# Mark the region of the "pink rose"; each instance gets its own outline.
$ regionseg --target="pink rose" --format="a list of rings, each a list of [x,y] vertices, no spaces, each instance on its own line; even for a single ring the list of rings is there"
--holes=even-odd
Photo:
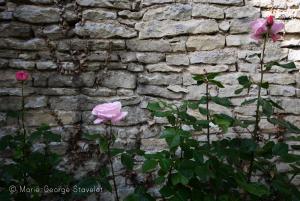
[[[280,34],[277,34],[284,28],[284,24],[282,23],[278,23],[274,22],[274,16],[269,16],[265,19],[258,19],[252,22],[251,23],[250,25],[252,30],[251,37],[252,38],[258,41],[259,40],[261,40],[267,33],[269,37],[272,38],[273,42],[274,42],[281,38]]]
[[[29,73],[26,71],[17,71],[15,75],[17,80],[20,81],[26,81],[29,77]]]
[[[115,123],[120,121],[129,113],[125,112],[121,112],[122,106],[120,102],[111,102],[113,103],[108,103],[100,104],[94,107],[92,111],[92,114],[97,117],[95,121],[94,120],[94,124],[100,124],[107,121],[112,121],[110,122]]]

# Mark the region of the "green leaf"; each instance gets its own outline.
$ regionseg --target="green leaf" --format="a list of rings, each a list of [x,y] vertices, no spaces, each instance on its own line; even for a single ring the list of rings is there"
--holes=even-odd
[[[207,101],[207,97],[204,96],[200,98],[202,99],[199,100],[199,104],[205,104],[209,101]]]
[[[270,99],[264,99],[271,104],[273,106],[279,109],[284,110],[279,104]]]
[[[244,89],[245,88],[241,88],[234,91],[236,92],[233,93],[237,94],[240,94]]]
[[[174,137],[170,139],[166,139],[171,149],[172,148],[173,148],[179,145],[180,143],[180,136],[179,135],[175,135]]]
[[[267,101],[263,100],[265,99],[260,99],[260,103],[262,106],[262,111],[265,115],[269,117],[270,116],[273,114],[273,108],[271,103]]]
[[[43,136],[44,138],[45,139],[49,142],[60,142],[61,140],[61,136],[59,134],[55,134],[51,132],[46,132],[46,134],[45,132]]]
[[[171,176],[171,180],[173,185],[181,184],[185,185],[188,184],[189,180],[189,179],[185,177],[185,176],[178,172],[176,173]]]
[[[249,83],[251,83],[248,77],[249,76],[240,76],[238,79],[239,84],[245,86],[245,85],[249,85]]]
[[[171,161],[168,159],[160,159],[159,164],[162,170],[166,172],[168,171],[171,165]]]
[[[284,143],[278,143],[273,147],[272,151],[274,155],[280,155],[278,156],[284,155],[288,153],[288,145]]]
[[[156,167],[158,163],[156,160],[150,159],[151,160],[146,160],[143,165],[142,168],[143,172],[148,172],[153,171]]]
[[[242,106],[247,105],[253,103],[257,101],[257,98],[252,99],[246,100],[241,103]]]
[[[261,87],[265,89],[268,89],[269,87],[269,82],[264,82],[260,84]]]
[[[125,153],[121,155],[121,160],[122,164],[126,167],[127,170],[132,170],[134,165],[133,157],[130,155]]]
[[[217,124],[223,131],[223,132],[227,132],[229,127],[234,125],[235,120],[233,118],[227,115],[223,114],[216,114],[214,115],[213,116],[213,123]]]
[[[220,105],[227,107],[233,106],[232,105],[231,101],[227,98],[223,97],[225,98],[217,97],[219,96],[214,96],[210,98],[212,99],[211,100],[217,104]]]
[[[214,80],[209,80],[209,84],[210,83],[219,87],[220,88],[225,88],[221,82]]]
[[[148,110],[153,111],[161,110],[162,109],[159,103],[157,102],[150,102],[149,104],[148,102],[147,108]]]
[[[204,81],[205,80],[205,76],[200,74],[193,76],[193,79],[197,81]]]
[[[207,115],[208,114],[208,110],[205,108],[199,107],[199,112],[203,115]]]
[[[209,73],[207,74],[206,75],[206,76],[208,80],[212,80],[220,74],[218,73]]]
[[[285,64],[281,64],[275,61],[274,61],[267,63],[265,66],[267,71],[269,71],[273,66],[277,66],[287,69],[292,69],[296,68],[296,66],[294,62],[292,62]]]
[[[246,184],[244,185],[244,189],[248,192],[259,197],[266,196],[264,195],[269,195],[269,190],[266,186],[256,183],[249,183],[251,184]]]
[[[124,152],[124,149],[115,148],[111,148],[110,152],[112,157],[113,157],[119,154]]]

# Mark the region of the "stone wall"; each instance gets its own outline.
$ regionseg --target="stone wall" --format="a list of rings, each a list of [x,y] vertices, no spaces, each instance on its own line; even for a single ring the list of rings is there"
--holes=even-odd
[[[0,0],[0,111],[1,136],[16,129],[16,120],[7,112],[20,109],[21,88],[14,78],[16,70],[24,69],[30,72],[31,78],[26,87],[26,126],[34,127],[44,122],[49,124],[55,129],[63,132],[66,143],[56,145],[56,149],[64,153],[68,147],[68,139],[74,139],[78,130],[103,132],[104,126],[93,126],[90,111],[96,104],[114,100],[120,100],[129,114],[125,121],[113,127],[118,134],[117,142],[119,146],[130,147],[140,145],[147,150],[152,150],[163,146],[163,142],[158,138],[159,128],[156,123],[164,123],[163,119],[152,120],[145,108],[149,100],[160,98],[172,101],[189,100],[196,100],[205,94],[204,87],[195,85],[191,75],[205,72],[221,72],[222,74],[218,79],[225,83],[225,89],[211,88],[212,93],[224,97],[230,97],[235,106],[229,110],[213,104],[212,109],[239,117],[246,117],[254,114],[254,107],[238,107],[242,100],[249,96],[255,96],[257,88],[252,89],[239,95],[233,93],[239,87],[236,79],[243,74],[250,75],[254,80],[258,79],[259,58],[254,54],[260,52],[260,45],[249,38],[249,21],[272,14],[285,23],[284,41],[273,43],[267,46],[266,62],[274,59],[299,61],[296,71],[284,71],[277,67],[265,76],[271,87],[262,94],[271,96],[282,104],[285,109],[280,116],[300,126],[300,0],[144,0]],[[262,122],[265,133],[276,133],[276,128],[266,122]],[[95,163],[89,162],[87,169],[92,168]],[[74,144],[81,145],[80,136]],[[228,135],[234,134],[232,129]]]

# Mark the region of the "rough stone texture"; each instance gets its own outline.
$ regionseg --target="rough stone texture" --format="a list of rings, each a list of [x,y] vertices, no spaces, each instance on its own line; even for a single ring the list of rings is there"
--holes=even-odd
[[[198,50],[210,50],[223,48],[225,45],[225,37],[222,35],[216,35],[212,36],[208,35],[203,35],[201,36],[190,36],[187,41],[186,44],[187,50],[191,51]]]
[[[157,20],[164,20],[168,19],[173,20],[186,20],[191,19],[192,10],[192,6],[187,4],[173,4],[173,5],[162,7],[160,7],[156,9],[149,9],[144,15],[143,19],[144,21]]]
[[[53,23],[58,22],[60,18],[59,9],[57,8],[47,7],[43,7],[28,5],[22,5],[18,7],[17,7],[14,13],[14,17],[21,21],[33,23]]]
[[[196,85],[196,81],[192,79],[193,75],[214,72],[221,73],[217,78],[226,87],[222,89],[211,88],[211,94],[230,98],[235,107],[228,108],[212,105],[214,111],[245,118],[255,114],[255,106],[240,107],[241,102],[254,96],[258,91],[254,86],[238,95],[233,92],[240,87],[237,78],[242,75],[248,75],[254,82],[259,80],[260,59],[256,54],[261,52],[261,44],[249,38],[249,23],[260,16],[265,17],[271,14],[285,23],[284,40],[267,44],[265,62],[280,60],[283,64],[292,60],[296,61],[297,70],[288,70],[276,67],[265,74],[265,80],[269,82],[271,88],[262,91],[262,95],[270,97],[282,103],[285,111],[278,111],[284,118],[300,126],[300,72],[300,21],[299,2],[290,0],[256,0],[252,1],[234,0],[88,0],[60,1],[59,5],[53,0],[37,0],[7,1],[0,0],[0,118],[1,132],[17,128],[16,121],[12,121],[7,111],[21,110],[21,83],[16,81],[14,73],[18,70],[28,70],[31,76],[25,84],[26,123],[28,127],[46,123],[61,133],[62,129],[53,115],[53,111],[64,124],[66,128],[74,129],[74,124],[82,124],[83,129],[92,132],[105,132],[105,125],[92,125],[91,109],[98,104],[113,101],[120,101],[129,115],[124,121],[114,126],[114,130],[118,134],[116,147],[134,148],[137,139],[141,138],[141,146],[148,151],[162,150],[165,146],[165,141],[158,138],[162,123],[166,123],[166,119],[160,118],[152,119],[146,109],[148,102],[160,99],[177,103],[182,100],[197,100],[205,94],[205,89]],[[125,179],[118,175],[118,181],[124,195],[130,191],[131,186],[124,187]],[[264,121],[261,125],[264,132],[274,134],[274,128]],[[90,159],[86,167],[89,171],[95,167],[96,162]],[[112,194],[103,192],[103,199],[112,200]],[[88,172],[83,166],[75,172],[79,174]],[[117,173],[122,173],[123,167],[116,163]],[[65,143],[69,141],[70,133],[65,133],[64,137]],[[66,150],[57,145],[57,151],[62,153]]]
[[[105,38],[118,37],[131,38],[136,36],[136,31],[131,28],[126,27],[115,21],[105,23],[87,22],[83,25],[79,24],[81,23],[76,24],[76,26],[74,30],[77,35],[81,36],[87,36],[93,38]]]
[[[223,19],[224,17],[224,13],[223,9],[215,6],[203,4],[195,4],[193,7],[192,16],[195,17],[203,17],[219,19]]]
[[[215,20],[195,20],[181,21],[183,22],[177,21],[168,20],[162,21],[157,21],[153,21],[137,23],[135,27],[139,32],[139,38],[141,39],[152,38],[160,38],[164,36],[173,36],[185,34],[190,34],[209,33],[213,33],[218,31],[218,26]]]

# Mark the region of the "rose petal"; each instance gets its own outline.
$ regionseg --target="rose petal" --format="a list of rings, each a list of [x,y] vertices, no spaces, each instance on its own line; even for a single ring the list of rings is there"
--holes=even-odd
[[[118,114],[118,116],[111,119],[112,122],[115,123],[119,122],[120,121],[124,118],[125,118],[125,116],[129,113],[127,112],[121,112],[119,116]]]
[[[98,118],[94,120],[94,124],[100,124],[106,120]]]
[[[272,27],[271,26],[271,30],[272,34],[275,34],[279,32],[284,29],[284,24],[282,23],[274,23]]]

